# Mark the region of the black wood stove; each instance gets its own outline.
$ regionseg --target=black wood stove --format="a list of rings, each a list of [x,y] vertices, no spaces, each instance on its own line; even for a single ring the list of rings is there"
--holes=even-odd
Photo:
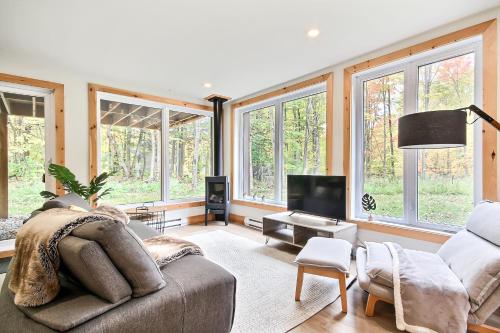
[[[208,214],[211,213],[215,214],[217,220],[224,219],[225,224],[228,225],[229,207],[229,185],[227,176],[215,176],[211,177],[205,177],[206,182],[205,186],[206,190],[205,217],[205,225],[207,225]]]
[[[222,129],[223,103],[230,99],[227,97],[215,95],[211,95],[212,96],[205,98],[213,103],[213,136],[212,140],[213,146],[213,177],[206,177],[206,185],[205,224],[207,226],[208,214],[211,213],[215,214],[216,220],[224,220],[226,225],[228,225],[229,207],[229,188],[228,177],[222,175],[223,158],[222,135]]]

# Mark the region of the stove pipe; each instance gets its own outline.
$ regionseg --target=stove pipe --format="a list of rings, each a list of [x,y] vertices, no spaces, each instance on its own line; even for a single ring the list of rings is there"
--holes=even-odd
[[[214,95],[206,98],[213,103],[213,135],[212,139],[213,145],[213,176],[221,176],[223,172],[223,140],[222,136],[223,126],[223,103],[229,99],[221,96]]]

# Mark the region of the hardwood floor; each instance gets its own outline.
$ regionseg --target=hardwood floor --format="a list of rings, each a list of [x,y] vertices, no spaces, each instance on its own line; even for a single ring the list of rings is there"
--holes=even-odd
[[[376,305],[376,316],[371,318],[364,316],[364,310],[367,299],[367,294],[359,288],[357,281],[354,281],[348,288],[348,314],[342,313],[341,302],[340,298],[300,325],[289,331],[295,333],[336,332],[348,333],[355,332],[368,332],[372,333],[391,332],[399,332],[395,326],[394,306],[380,302]],[[213,222],[207,226],[201,225],[190,225],[183,227],[175,228],[168,230],[168,233],[180,237],[217,230],[224,230],[228,232],[260,242],[264,242],[264,238],[260,231],[237,224],[231,224],[225,227],[223,223]],[[269,245],[294,254],[298,253],[299,249],[295,247],[276,241],[270,240]],[[355,270],[355,266],[350,268]]]

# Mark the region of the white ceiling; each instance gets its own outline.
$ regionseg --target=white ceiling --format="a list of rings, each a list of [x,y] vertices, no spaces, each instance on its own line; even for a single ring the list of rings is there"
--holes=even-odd
[[[93,0],[78,1],[58,0],[0,0],[0,49],[32,57],[81,73],[107,78],[114,81],[134,84],[192,98],[201,98],[212,93],[219,93],[237,98],[363,54],[447,23],[499,5],[500,0],[243,0]],[[321,32],[317,39],[308,39],[305,31],[316,26]],[[213,82],[213,87],[208,89],[203,87],[204,82]]]

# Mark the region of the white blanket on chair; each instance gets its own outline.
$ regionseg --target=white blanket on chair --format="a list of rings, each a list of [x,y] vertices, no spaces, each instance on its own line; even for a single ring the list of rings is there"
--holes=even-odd
[[[430,253],[414,251],[406,251],[397,243],[384,243],[389,249],[393,258],[394,297],[397,329],[404,330],[414,333],[452,333],[467,332],[467,319],[470,308],[467,291],[456,276],[442,260],[439,256]]]

